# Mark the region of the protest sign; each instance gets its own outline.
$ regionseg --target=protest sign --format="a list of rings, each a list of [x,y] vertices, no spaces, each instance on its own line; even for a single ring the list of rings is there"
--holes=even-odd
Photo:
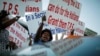
[[[28,32],[24,27],[19,24],[19,23],[16,22],[14,23],[6,29],[9,31],[9,40],[15,42],[16,43],[18,47],[23,47],[22,44],[23,46],[23,42],[24,44],[28,37]]]
[[[46,12],[42,11],[43,12],[35,12],[31,14],[27,15],[25,15],[28,27],[30,34],[30,35],[34,36],[32,35],[36,34],[38,28],[42,20],[42,18],[41,20],[42,16],[44,16]]]
[[[48,9],[46,10],[48,10],[46,14],[47,18],[47,23],[56,27],[58,27],[68,30],[73,29],[75,27],[75,23],[76,25],[79,18],[81,6],[81,4],[75,0],[50,0],[50,2],[48,6]]]
[[[13,15],[15,15],[24,16],[25,12],[25,7],[24,3],[21,2],[21,0],[1,0],[0,3],[1,4],[0,7],[1,7],[0,10],[4,10],[3,9],[8,11],[6,12],[8,12]]]

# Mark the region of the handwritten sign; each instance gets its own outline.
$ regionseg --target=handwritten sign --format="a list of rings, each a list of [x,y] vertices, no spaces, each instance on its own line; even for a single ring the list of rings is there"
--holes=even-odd
[[[79,18],[81,6],[81,4],[75,0],[50,0],[50,2],[48,6],[47,13],[46,15],[48,20],[47,19],[47,23],[56,27],[58,27],[69,30],[74,28],[75,24],[77,24],[77,22]]]
[[[22,47],[23,43],[25,42],[28,36],[28,31],[18,23],[16,22],[14,23],[6,29],[9,31],[9,40],[15,42],[16,43],[18,47]]]
[[[37,12],[27,15],[25,15],[28,26],[29,31],[32,36],[35,34],[40,24],[38,23],[42,21],[41,19],[43,15],[44,16],[46,12],[42,11],[43,12],[39,12],[35,13]]]
[[[21,2],[21,0],[1,0],[0,3],[0,8],[1,6],[0,10],[4,10],[3,9],[8,11],[10,14],[17,15],[24,16],[25,11],[25,7],[24,3]]]
[[[81,21],[78,21],[76,25],[75,32],[74,31],[75,35],[81,36],[84,36],[85,27],[85,23]]]

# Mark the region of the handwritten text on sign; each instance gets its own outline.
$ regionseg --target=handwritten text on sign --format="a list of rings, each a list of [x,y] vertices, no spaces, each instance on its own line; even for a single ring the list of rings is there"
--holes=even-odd
[[[50,17],[46,20],[48,20],[48,24],[50,24],[54,25],[58,27],[64,28],[65,30],[66,26],[67,26],[71,23],[67,23],[63,21],[60,19],[56,19],[51,16],[53,15],[49,16]],[[45,13],[44,12],[42,13],[35,13],[30,15],[26,15],[26,21],[28,21],[41,18]],[[75,24],[72,24],[68,27],[73,28],[73,25]]]
[[[1,7],[0,10],[4,10],[3,9],[8,11],[10,14],[23,16],[25,12],[25,5],[19,0],[1,0],[0,3],[1,4],[0,7]]]
[[[18,23],[16,21],[15,23],[8,27],[7,29],[9,32],[9,37],[10,41],[14,41],[19,47],[22,47],[23,42],[24,43],[28,36],[28,31]]]
[[[21,0],[26,6],[25,8],[25,12],[38,12],[42,10],[42,0]]]
[[[50,0],[50,2],[47,9],[48,10],[46,16],[47,14],[48,22],[47,20],[48,24],[54,25],[52,26],[56,26],[69,30],[75,28],[75,27],[77,23],[79,18],[81,5],[78,1],[74,0]],[[60,23],[59,24],[59,22],[60,22]],[[61,24],[61,22],[62,22],[62,23]]]
[[[54,18],[51,14],[48,18],[48,24],[50,24],[61,28],[65,29],[67,29],[65,28],[70,29],[68,28],[73,29],[74,24],[70,22],[66,22],[61,19],[57,18]]]
[[[49,4],[48,9],[48,11],[53,12],[56,14],[58,14],[71,19],[77,21],[78,21],[79,18],[80,17],[73,12],[68,10],[69,9],[63,9],[65,8],[61,7],[51,4]]]
[[[46,12],[43,12],[39,13],[35,13],[28,15],[26,15],[26,21],[30,21],[36,19],[38,19],[45,15]]]

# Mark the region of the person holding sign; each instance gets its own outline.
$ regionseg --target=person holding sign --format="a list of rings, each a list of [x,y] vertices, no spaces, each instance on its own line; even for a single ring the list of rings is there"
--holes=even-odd
[[[42,18],[42,22],[37,31],[35,36],[34,39],[34,43],[37,44],[42,44],[48,42],[52,40],[52,34],[50,30],[48,29],[41,30],[43,29],[44,22],[43,24],[43,22],[46,21],[46,17],[45,14]],[[30,39],[29,45],[32,45],[32,41]]]
[[[6,12],[8,11],[2,10],[0,13],[0,29],[5,29],[6,28],[15,22],[21,17],[19,16],[17,16],[12,19],[9,19],[8,15],[10,14]]]
[[[9,56],[11,54],[7,51],[6,47],[9,43],[9,38],[8,40],[9,33],[6,29],[6,28],[15,22],[21,17],[19,16],[17,16],[11,19],[8,17],[9,13],[5,10],[1,10],[0,13],[0,48],[1,52],[0,50],[0,56]]]
[[[78,36],[74,35],[74,31],[76,30],[72,29],[70,33],[66,38],[67,39],[69,39],[78,38],[82,36]],[[64,34],[65,36],[66,32],[63,32],[61,36],[61,39],[64,39]],[[56,33],[56,38],[58,38],[57,34]]]

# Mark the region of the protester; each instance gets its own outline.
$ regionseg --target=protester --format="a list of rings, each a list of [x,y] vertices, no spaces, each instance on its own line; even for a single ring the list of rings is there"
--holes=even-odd
[[[74,31],[76,30],[72,29],[69,35],[68,34],[66,38],[65,36],[65,38],[69,39],[67,38],[73,39],[74,38],[78,38],[82,36],[78,36],[74,35]],[[59,40],[64,39],[64,36],[65,34],[66,36],[66,32],[62,32],[62,34],[60,38],[61,39]],[[56,40],[58,40],[58,34],[56,34]]]
[[[9,33],[6,29],[6,28],[15,22],[21,17],[19,16],[17,16],[11,19],[7,16],[11,15],[5,10],[1,10],[0,13],[0,48],[1,52],[0,50],[0,56],[9,56],[11,54],[7,51],[9,50],[6,50],[7,43],[8,45],[9,43],[9,38],[8,40]]]
[[[41,30],[43,29],[44,22],[43,24],[43,22],[46,21],[46,16],[43,16],[42,18],[42,22],[37,31],[35,36],[34,39],[34,43],[37,44],[44,44],[44,43],[52,41],[52,34],[50,30],[48,29]]]
[[[81,36],[76,36],[75,37],[74,32],[76,30],[72,29],[69,35],[67,35],[69,36],[65,38],[71,38],[71,39],[75,38],[79,38]]]

